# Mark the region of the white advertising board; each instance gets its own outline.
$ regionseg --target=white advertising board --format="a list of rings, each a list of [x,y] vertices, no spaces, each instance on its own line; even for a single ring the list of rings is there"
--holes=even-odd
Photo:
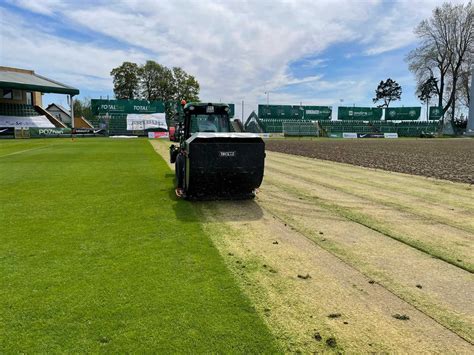
[[[29,127],[46,128],[56,128],[45,116],[30,116],[26,117],[14,116],[0,116],[0,127],[4,127],[25,128]]]
[[[152,114],[127,114],[127,130],[132,131],[136,131],[140,130],[160,128],[166,130],[168,129],[165,116],[165,113],[154,113]]]

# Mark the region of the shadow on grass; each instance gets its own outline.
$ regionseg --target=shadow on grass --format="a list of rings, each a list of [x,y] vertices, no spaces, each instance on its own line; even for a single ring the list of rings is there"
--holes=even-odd
[[[202,213],[198,213],[204,209],[209,210],[220,220],[224,222],[229,221],[236,221],[241,222],[258,220],[262,218],[263,212],[260,206],[253,200],[208,200],[204,201],[194,200],[187,200],[181,199],[176,196],[174,184],[174,174],[166,174],[165,176],[169,183],[170,188],[168,194],[170,199],[173,203],[173,209],[178,220],[189,222],[196,222],[201,221]]]

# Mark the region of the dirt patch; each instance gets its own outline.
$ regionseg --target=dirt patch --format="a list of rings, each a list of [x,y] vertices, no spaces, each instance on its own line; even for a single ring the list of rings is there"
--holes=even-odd
[[[425,176],[472,184],[474,183],[474,139],[401,139],[395,140],[377,139],[341,140],[326,140],[266,140],[266,149],[279,152],[309,157],[398,172]]]

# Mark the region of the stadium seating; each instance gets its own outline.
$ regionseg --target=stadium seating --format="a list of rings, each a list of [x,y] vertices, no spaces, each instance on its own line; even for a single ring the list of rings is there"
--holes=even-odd
[[[321,128],[329,135],[333,133],[398,133],[399,136],[412,137],[418,137],[427,134],[434,134],[438,132],[440,126],[438,121],[432,121],[428,122],[424,121],[373,121],[369,122],[353,121],[320,121],[319,123]]]
[[[289,121],[283,121],[283,132],[285,136],[319,136],[319,130],[317,122],[298,120],[293,120]]]
[[[127,131],[127,119],[126,121],[127,114],[113,114],[115,115],[111,115],[111,117],[109,121],[109,135],[130,135],[134,133],[130,131]]]
[[[38,116],[39,114],[32,105],[20,104],[0,103],[0,115],[3,116],[18,116],[25,117],[34,116]]]

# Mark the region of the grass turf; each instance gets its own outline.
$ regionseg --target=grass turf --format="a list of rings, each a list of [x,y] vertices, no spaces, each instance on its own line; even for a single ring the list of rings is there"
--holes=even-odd
[[[239,289],[210,240],[202,231],[191,203],[173,198],[173,174],[146,140],[85,139],[72,141],[68,139],[0,141],[0,352],[142,352],[274,352],[279,350],[267,328]]]

